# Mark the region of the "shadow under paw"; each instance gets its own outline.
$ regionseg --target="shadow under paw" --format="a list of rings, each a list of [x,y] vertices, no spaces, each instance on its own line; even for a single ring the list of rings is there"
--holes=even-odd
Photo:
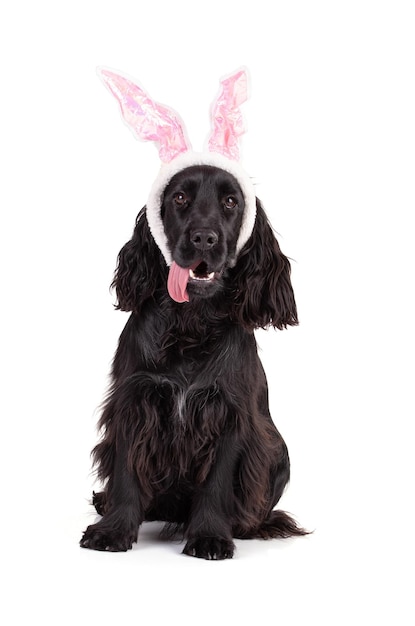
[[[213,537],[201,537],[199,538],[190,539],[186,544],[184,548],[183,553],[187,555],[208,560],[221,560],[233,558],[234,549],[235,547],[232,541]]]

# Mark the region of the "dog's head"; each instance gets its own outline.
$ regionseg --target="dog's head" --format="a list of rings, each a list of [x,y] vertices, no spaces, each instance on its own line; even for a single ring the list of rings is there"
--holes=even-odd
[[[164,229],[172,259],[169,275],[168,285],[169,293],[174,300],[181,302],[197,297],[209,297],[223,287],[223,278],[227,269],[234,266],[236,262],[236,248],[245,208],[245,201],[240,185],[234,176],[222,169],[212,166],[194,166],[185,169],[175,175],[171,180],[164,193],[161,213]]]
[[[120,252],[114,282],[118,299],[118,309],[140,312],[144,304],[158,294],[163,297],[167,289],[172,299],[181,302],[180,306],[196,305],[200,301],[215,297],[216,304],[227,302],[229,318],[249,329],[271,325],[280,328],[298,323],[294,296],[290,278],[290,264],[287,257],[282,253],[260,202],[256,200],[256,214],[252,233],[239,251],[238,244],[245,213],[245,199],[241,187],[235,177],[223,169],[207,165],[198,165],[184,169],[173,176],[165,189],[161,204],[162,225],[172,262],[169,268],[149,228],[145,206],[138,216],[133,236]]]

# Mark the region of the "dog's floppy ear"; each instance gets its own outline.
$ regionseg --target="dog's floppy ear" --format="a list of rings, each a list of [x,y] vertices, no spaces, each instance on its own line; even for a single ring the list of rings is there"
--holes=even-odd
[[[117,266],[111,287],[116,289],[117,303],[116,308],[125,311],[139,312],[144,302],[153,296],[156,290],[166,282],[167,271],[165,262],[151,234],[146,217],[144,207],[137,216],[136,223],[132,238],[124,245],[119,254]]]
[[[257,210],[254,228],[251,236],[239,255],[236,265],[230,272],[233,280],[233,293],[232,318],[247,328],[252,329],[271,326],[281,329],[291,325],[298,325],[298,320],[295,299],[290,277],[290,264],[288,259],[281,251],[261,204],[257,198],[256,202]]]

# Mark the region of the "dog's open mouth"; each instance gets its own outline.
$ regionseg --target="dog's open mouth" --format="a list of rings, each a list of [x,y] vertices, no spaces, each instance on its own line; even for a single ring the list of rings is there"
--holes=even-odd
[[[170,267],[167,286],[169,294],[174,301],[179,302],[189,302],[189,297],[187,291],[187,286],[190,281],[198,284],[209,283],[215,279],[215,272],[210,272],[207,264],[203,261],[198,261],[188,268],[183,268],[173,261]]]
[[[189,269],[189,276],[191,280],[204,281],[209,281],[214,280],[215,272],[208,272],[208,265],[203,261],[198,263],[196,267]]]

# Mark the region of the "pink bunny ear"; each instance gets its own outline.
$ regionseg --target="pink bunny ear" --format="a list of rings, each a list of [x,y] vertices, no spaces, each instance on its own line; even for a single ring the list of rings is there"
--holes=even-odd
[[[140,87],[125,77],[103,68],[98,70],[98,74],[109,89],[119,102],[121,107],[121,111],[125,121],[138,139],[155,142],[158,148],[161,161],[168,163],[181,153],[188,151],[191,147],[185,136],[184,127],[177,113],[172,109],[156,102]]]
[[[219,153],[233,160],[239,161],[240,155],[238,137],[245,132],[242,115],[240,109],[240,105],[246,101],[248,96],[248,78],[245,70],[241,70],[221,81],[222,89],[214,104],[212,109],[213,127],[210,139],[208,145],[209,151]]]

